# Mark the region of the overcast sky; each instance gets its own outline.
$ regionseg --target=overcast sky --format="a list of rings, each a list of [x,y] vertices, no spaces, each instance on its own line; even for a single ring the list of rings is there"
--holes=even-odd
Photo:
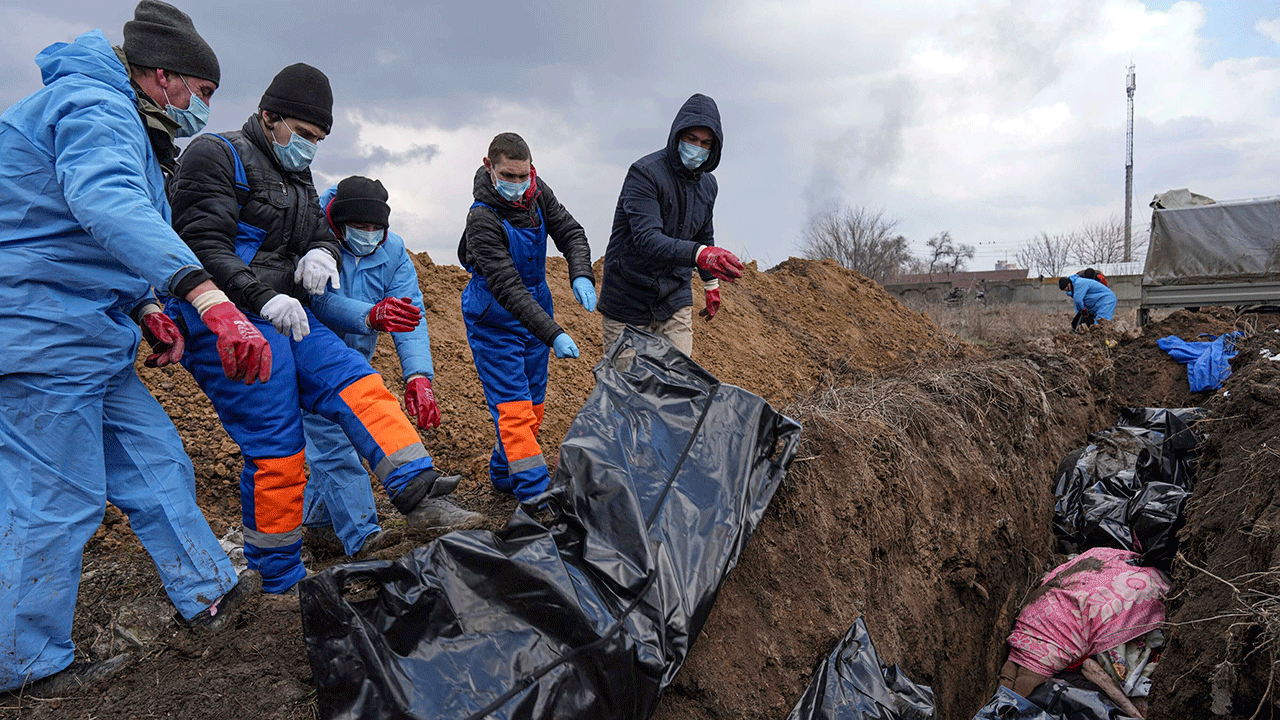
[[[1181,186],[1220,200],[1280,194],[1280,3],[1041,0],[980,1],[742,0],[615,2],[468,2],[209,0],[178,3],[219,55],[224,80],[213,100],[209,131],[238,130],[277,70],[298,60],[316,65],[332,78],[336,124],[312,164],[321,185],[355,173],[380,178],[391,192],[393,229],[438,262],[452,263],[471,197],[471,179],[493,134],[515,130],[530,143],[539,172],[586,229],[596,256],[606,248],[618,192],[629,163],[663,146],[674,114],[690,93],[704,92],[719,103],[726,137],[715,218],[717,243],[768,267],[799,253],[799,240],[811,215],[839,203],[884,208],[919,251],[929,236],[943,230],[979,249],[973,269],[989,269],[1040,230],[1057,234],[1124,211],[1125,66],[1137,65],[1134,224],[1145,223],[1152,194]],[[134,3],[107,0],[0,2],[0,109],[36,90],[41,79],[32,59],[43,47],[98,27],[116,44]]]

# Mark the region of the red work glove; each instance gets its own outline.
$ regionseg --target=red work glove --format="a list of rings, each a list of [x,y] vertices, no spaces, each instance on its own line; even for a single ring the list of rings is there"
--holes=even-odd
[[[708,321],[713,318],[719,309],[721,304],[720,292],[719,288],[705,290],[706,307],[698,313]]]
[[[406,385],[404,398],[407,414],[417,417],[417,426],[422,429],[432,428],[440,426],[440,412],[429,379],[424,376],[416,376],[409,379]]]
[[[270,346],[262,334],[233,303],[224,301],[216,304],[206,310],[201,317],[206,326],[217,335],[217,348],[225,375],[232,380],[241,380],[250,385],[256,380],[263,383],[270,379],[272,362]]]
[[[183,354],[185,345],[183,337],[175,323],[164,313],[157,310],[143,316],[141,328],[144,337],[153,351],[144,361],[145,367],[163,367],[180,360]]]
[[[374,305],[369,314],[367,320],[369,327],[379,332],[410,332],[420,323],[421,311],[407,298],[388,297]]]
[[[700,269],[710,273],[718,279],[733,282],[740,278],[743,272],[743,265],[735,255],[728,250],[712,246],[706,246],[699,252],[696,259],[697,265]]]

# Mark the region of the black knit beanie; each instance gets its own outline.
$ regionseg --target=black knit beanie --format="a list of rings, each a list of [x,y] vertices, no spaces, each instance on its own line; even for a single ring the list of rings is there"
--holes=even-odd
[[[1071,283],[1070,279],[1066,277],[1060,277],[1058,284],[1060,290],[1065,291]]]
[[[298,63],[282,69],[273,79],[260,101],[259,109],[273,112],[282,117],[293,118],[315,124],[328,134],[332,125],[333,97],[328,77],[317,68],[303,63]]]
[[[160,68],[184,75],[220,83],[220,67],[214,51],[196,31],[190,17],[173,6],[157,0],[141,0],[136,7],[134,19],[124,25],[123,49],[130,64],[150,68]]]
[[[340,181],[329,209],[329,215],[335,227],[351,223],[370,223],[385,227],[389,226],[390,207],[387,202],[388,194],[380,181],[359,176],[353,176]]]

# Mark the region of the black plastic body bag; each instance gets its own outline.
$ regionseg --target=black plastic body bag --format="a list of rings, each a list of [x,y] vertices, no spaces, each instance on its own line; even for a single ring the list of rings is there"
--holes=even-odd
[[[1093,547],[1113,547],[1142,553],[1142,565],[1168,570],[1177,549],[1176,534],[1183,523],[1182,510],[1194,487],[1198,436],[1188,425],[1205,415],[1202,408],[1131,408],[1122,412],[1119,425],[1090,435],[1090,444],[1065,456],[1055,475],[1054,529],[1060,552],[1077,553]]]
[[[498,718],[617,719],[650,717],[659,695],[681,667],[725,579],[760,520],[794,456],[802,428],[747,391],[723,384],[661,338],[628,327],[595,369],[596,386],[567,432],[543,512],[518,510],[503,530],[452,532],[394,562],[370,561],[337,566],[301,582],[300,589],[305,640],[323,718]],[[344,597],[344,587],[362,584],[373,591],[361,599]]]
[[[897,665],[884,666],[878,654],[863,620],[860,616],[828,657],[818,666],[806,691],[788,716],[786,720],[932,720],[935,716],[935,700],[931,687],[912,682]]]

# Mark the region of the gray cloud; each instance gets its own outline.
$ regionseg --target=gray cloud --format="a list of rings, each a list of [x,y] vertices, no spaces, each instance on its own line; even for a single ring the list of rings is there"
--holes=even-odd
[[[930,164],[909,141],[966,114],[1015,115],[1061,101],[1077,111],[1062,82],[1086,58],[1080,44],[1097,40],[1104,15],[1096,0],[982,2],[970,11],[874,0],[854,4],[729,2],[555,3],[497,0],[487,5],[378,0],[359,3],[227,0],[214,4],[177,0],[222,60],[223,84],[213,99],[209,131],[236,130],[256,107],[262,91],[280,68],[300,60],[321,67],[333,81],[336,124],[317,157],[318,172],[328,179],[427,164],[437,176],[450,157],[480,157],[482,148],[449,147],[442,135],[490,125],[486,116],[503,103],[526,109],[529,128],[555,135],[554,142],[530,136],[536,153],[547,144],[561,148],[558,166],[545,168],[560,197],[586,225],[597,253],[603,251],[618,187],[629,163],[663,145],[671,119],[688,94],[704,91],[719,102],[727,135],[716,218],[717,238],[760,259],[785,260],[810,213],[837,201],[867,204],[904,219],[900,229],[914,240],[948,228],[964,243],[992,237],[1010,243],[1049,223],[1071,227],[1087,214],[1116,205],[1123,188],[1121,105],[1113,119],[1079,118],[1072,133],[1031,163],[990,146],[971,169],[947,165],[939,178],[909,174],[912,167]],[[1136,197],[1181,185],[1226,196],[1254,194],[1276,179],[1276,150],[1255,143],[1256,128],[1198,117],[1144,125],[1140,117]],[[0,0],[0,21],[21,28],[0,45],[0,109],[38,88],[39,75],[31,59],[43,46],[97,26],[118,43],[133,0],[56,0],[18,5]],[[448,263],[464,208],[395,208],[413,248],[428,247]],[[924,41],[969,63],[945,86],[920,76],[910,63]],[[359,134],[349,112],[383,124],[423,129],[406,147]],[[984,172],[1023,179],[992,195],[974,178]],[[578,157],[593,164],[594,174],[579,181],[572,163]],[[470,189],[470,171],[442,181]],[[1119,81],[1108,77],[1097,84],[1113,95]],[[947,192],[964,182],[966,193]]]

